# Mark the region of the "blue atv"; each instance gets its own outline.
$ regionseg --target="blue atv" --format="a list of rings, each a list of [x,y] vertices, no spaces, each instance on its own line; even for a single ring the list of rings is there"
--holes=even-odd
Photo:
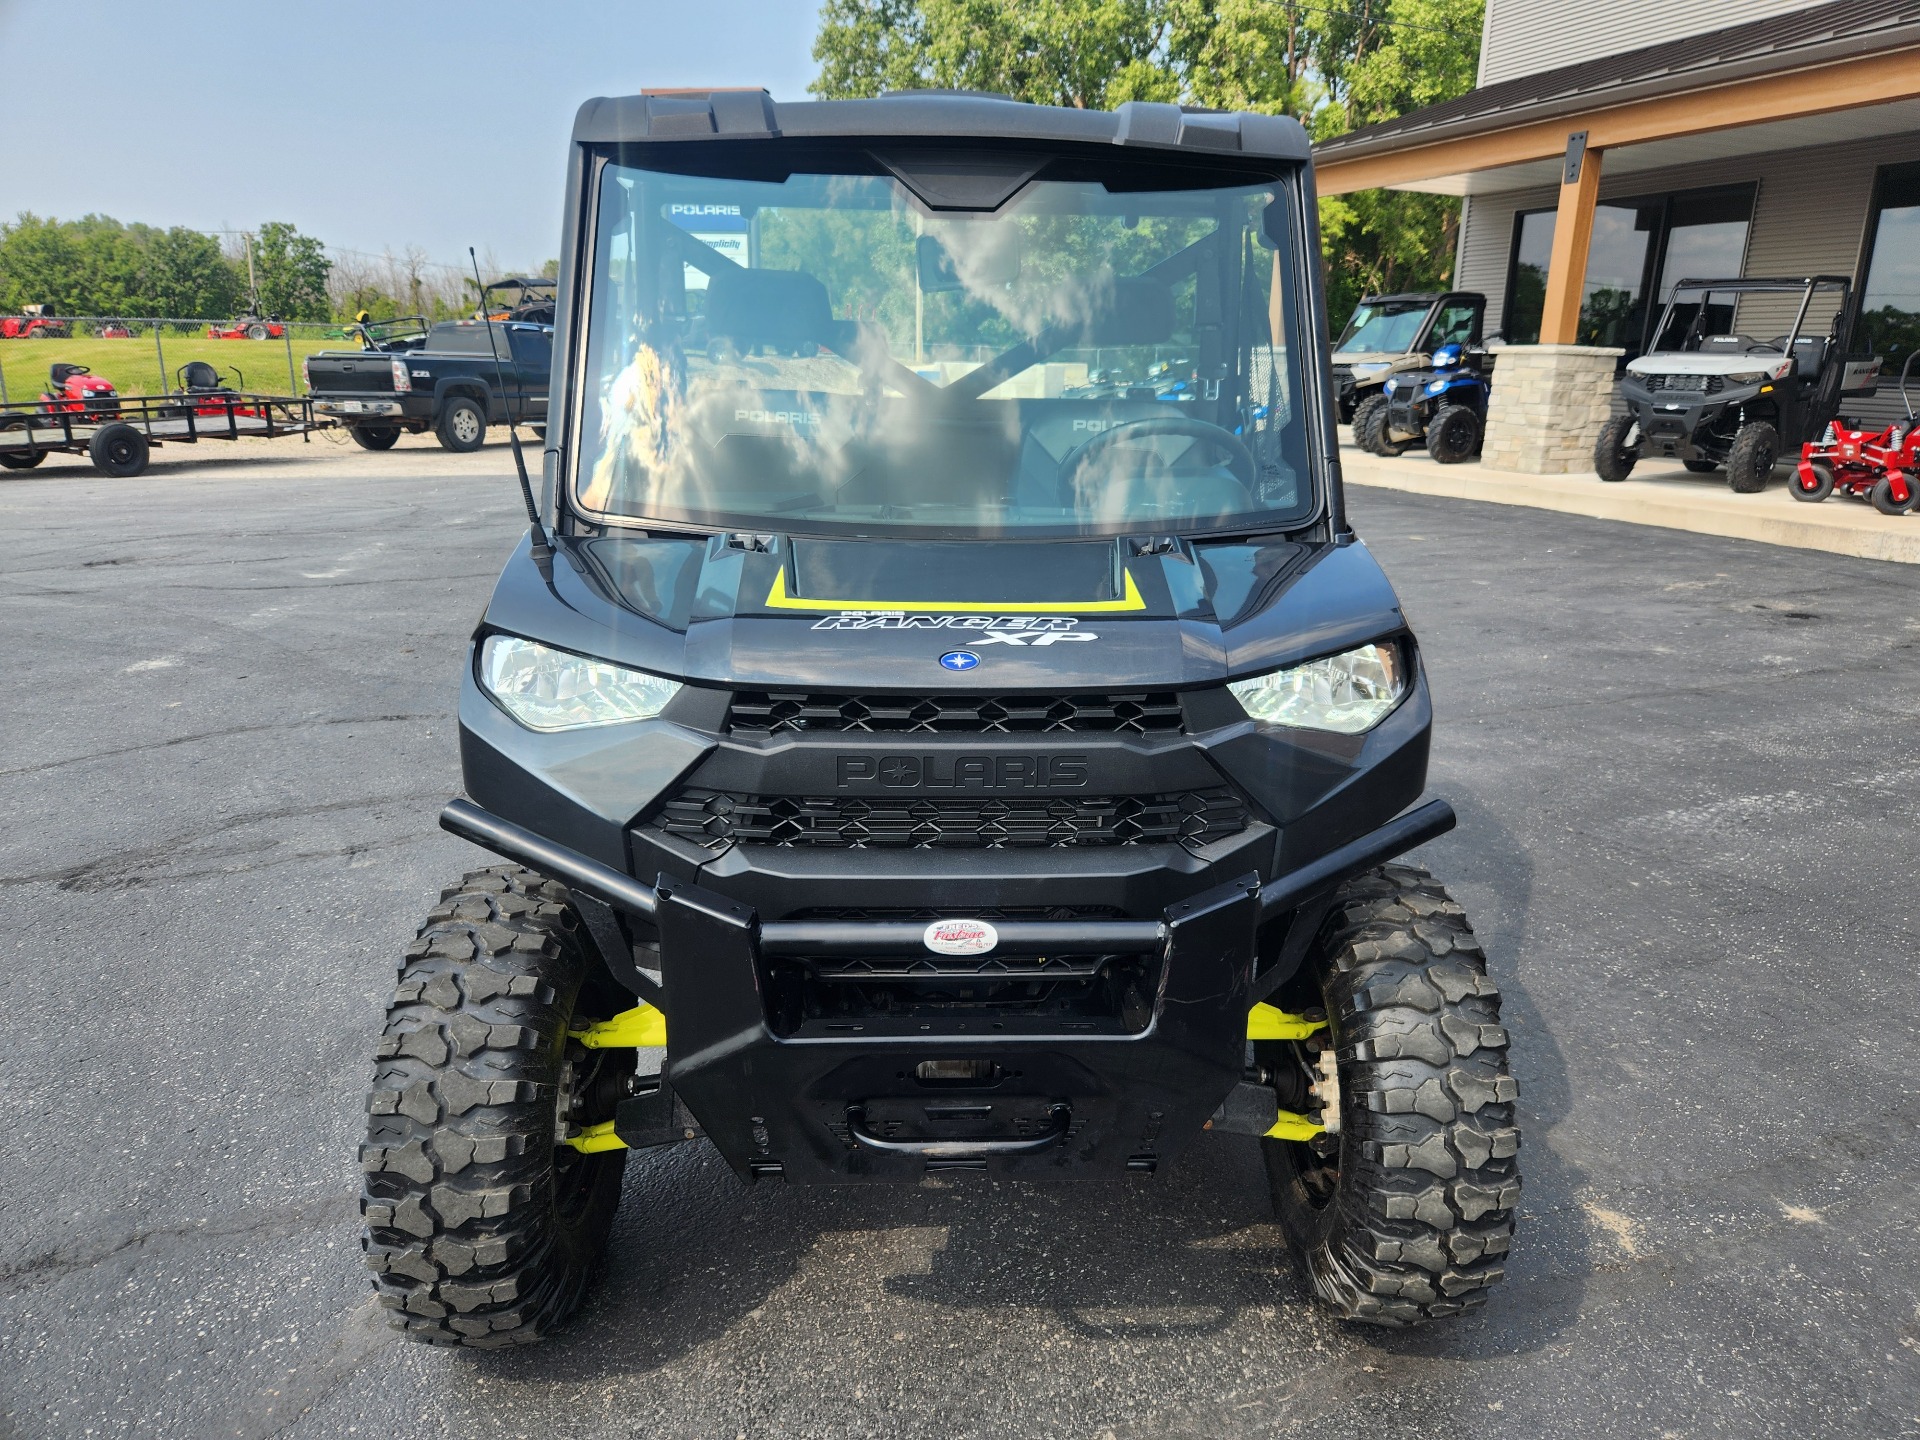
[[[1458,464],[1478,454],[1483,441],[1490,386],[1483,371],[1484,353],[1452,342],[1435,350],[1430,369],[1401,372],[1386,380],[1386,406],[1376,407],[1364,434],[1355,434],[1356,443],[1364,450],[1381,456],[1397,456],[1424,438],[1430,456],[1440,464]]]

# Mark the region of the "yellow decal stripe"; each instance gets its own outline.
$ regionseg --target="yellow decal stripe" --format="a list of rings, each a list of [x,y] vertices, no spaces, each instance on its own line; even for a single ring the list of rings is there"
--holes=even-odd
[[[1124,595],[1116,600],[1073,602],[966,602],[914,600],[835,600],[795,598],[788,593],[784,566],[776,576],[765,603],[769,608],[812,612],[885,611],[1026,615],[1049,614],[1072,614],[1077,615],[1144,611],[1146,606],[1130,572],[1124,574]]]

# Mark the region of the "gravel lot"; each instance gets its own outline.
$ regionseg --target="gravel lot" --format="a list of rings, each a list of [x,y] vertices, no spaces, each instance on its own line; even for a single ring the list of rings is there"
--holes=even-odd
[[[1439,710],[1433,782],[1463,823],[1426,855],[1476,917],[1506,996],[1522,1096],[1527,1194],[1508,1286],[1476,1317],[1409,1337],[1340,1327],[1312,1308],[1273,1224],[1252,1143],[1215,1136],[1153,1183],[1044,1188],[964,1182],[899,1190],[743,1189],[703,1147],[635,1160],[603,1286],[569,1334],[534,1353],[450,1354],[403,1344],[386,1331],[358,1262],[354,1145],[391,961],[437,889],[483,859],[432,824],[458,779],[451,708],[460,648],[521,522],[501,451],[457,458],[414,447],[381,457],[327,449],[284,464],[194,466],[172,451],[142,480],[109,483],[65,462],[0,484],[0,815],[4,1045],[0,1064],[0,1436],[1350,1436],[1895,1436],[1920,1434],[1920,1101],[1914,816],[1920,641],[1915,569],[1467,502],[1358,490],[1355,520],[1395,576],[1425,642]]]

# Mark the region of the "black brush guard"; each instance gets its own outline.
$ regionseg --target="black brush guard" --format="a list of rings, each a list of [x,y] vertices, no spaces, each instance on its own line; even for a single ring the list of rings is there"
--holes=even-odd
[[[995,955],[1151,954],[1160,957],[1159,985],[1146,1026],[973,1012],[806,1022],[792,1034],[774,1034],[763,994],[767,958],[899,955],[923,950],[924,925],[898,922],[809,921],[761,923],[752,909],[704,888],[666,878],[652,887],[458,799],[440,815],[444,829],[566,884],[578,896],[648,921],[658,930],[663,984],[655,999],[670,1018],[664,1079],[742,1177],[777,1174],[794,1181],[912,1180],[929,1169],[985,1169],[1031,1179],[1107,1178],[1157,1169],[1197,1134],[1243,1076],[1247,1012],[1285,976],[1254,976],[1256,930],[1322,898],[1343,881],[1454,828],[1455,814],[1445,801],[1431,801],[1290,874],[1265,882],[1251,874],[1173,905],[1157,920],[997,921]],[[631,1145],[659,1143],[666,1088],[621,1103],[614,1128]],[[602,950],[610,937],[583,906]]]

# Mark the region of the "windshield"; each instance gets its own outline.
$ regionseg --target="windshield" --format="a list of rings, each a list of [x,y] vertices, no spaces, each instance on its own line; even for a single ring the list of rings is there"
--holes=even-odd
[[[930,210],[891,173],[795,173],[778,180],[685,175],[608,163],[602,171],[573,495],[582,511],[603,519],[809,532],[1023,536],[1284,528],[1312,512],[1300,378],[1302,326],[1293,274],[1292,220],[1279,183],[1149,191],[1113,189],[1085,163],[1072,178],[1022,180],[1040,161],[1005,186],[1014,193],[993,212]],[[867,157],[836,152],[832,163],[857,169]]]
[[[1381,302],[1363,302],[1357,306],[1342,337],[1334,347],[1336,351],[1366,353],[1403,353],[1412,350],[1418,337],[1422,323],[1432,304],[1431,300],[1397,300]]]
[[[1844,299],[1844,292],[1836,285],[1785,286],[1772,284],[1742,286],[1736,282],[1725,285],[1707,285],[1677,288],[1664,314],[1649,353],[1697,353],[1713,355],[1782,354],[1799,338],[1801,327],[1825,335],[1830,320],[1837,329],[1839,318],[1833,308]]]

